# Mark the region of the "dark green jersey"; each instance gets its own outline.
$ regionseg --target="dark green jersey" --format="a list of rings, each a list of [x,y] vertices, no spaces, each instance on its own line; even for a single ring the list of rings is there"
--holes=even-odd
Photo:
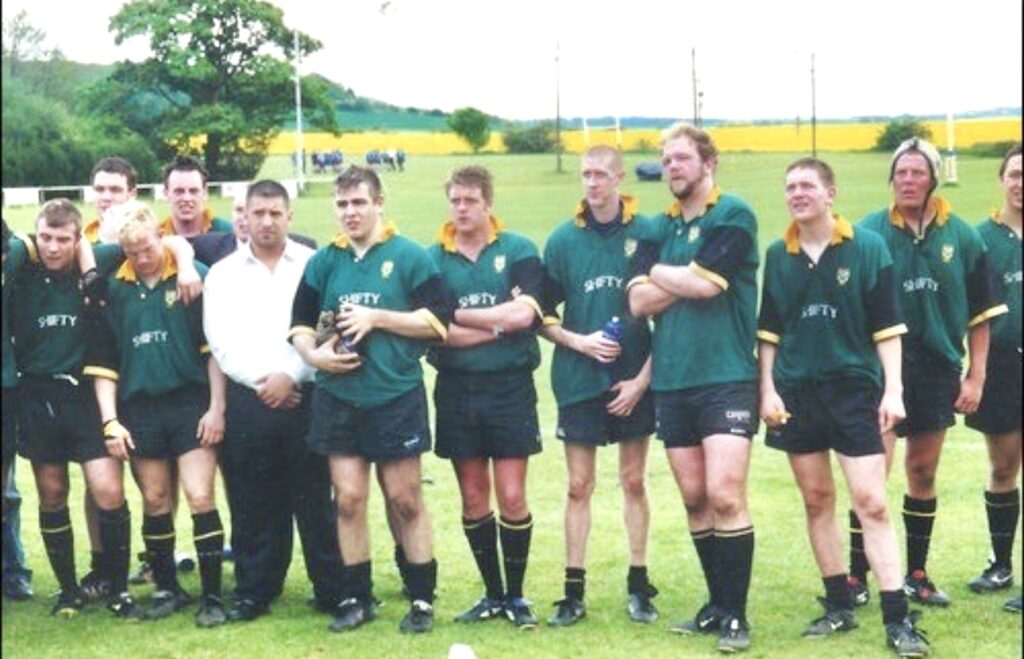
[[[138,279],[130,263],[126,261],[109,281],[108,304],[99,317],[90,335],[84,374],[118,381],[118,399],[125,400],[139,395],[156,396],[190,385],[207,385],[207,356],[209,351],[202,328],[202,304],[198,301],[186,306],[177,298],[177,266],[172,255],[164,249],[165,266],[160,280],[151,288]],[[206,275],[207,268],[198,262],[195,267],[201,276]]]
[[[683,219],[679,202],[674,202],[667,212],[654,218],[654,239],[657,262],[674,266],[689,266],[692,272],[709,280],[724,290],[716,296],[707,300],[680,299],[655,318],[652,390],[671,391],[714,384],[755,380],[757,375],[755,362],[758,249],[756,217],[750,207],[740,197],[721,193],[716,186],[710,195],[703,213],[689,221]],[[630,283],[645,281],[644,272]]]
[[[397,234],[392,224],[385,229],[382,241],[374,245],[361,256],[357,256],[344,234],[318,251],[308,262],[293,305],[292,335],[299,333],[314,334],[319,314],[329,311],[338,313],[343,304],[353,304],[402,312],[416,312],[422,314],[442,338],[446,336],[451,310],[436,266],[424,248]],[[421,359],[428,345],[427,341],[407,338],[385,331],[373,331],[360,342],[362,365],[352,372],[342,375],[317,371],[317,385],[340,400],[359,407],[380,406],[422,385]]]
[[[536,247],[530,240],[518,234],[505,231],[497,218],[491,218],[492,236],[474,263],[456,250],[453,225],[450,221],[442,228],[441,241],[427,250],[439,269],[447,291],[453,297],[456,309],[488,308],[515,299],[531,306],[541,318],[540,300],[543,270]],[[535,331],[531,329],[503,335],[494,342],[467,348],[431,347],[427,358],[439,371],[486,372],[503,372],[516,369],[535,369],[541,361]]]
[[[964,334],[967,329],[1005,312],[1006,308],[996,297],[991,286],[985,248],[976,230],[952,212],[949,204],[943,198],[933,197],[930,203],[936,217],[928,226],[923,237],[918,237],[894,206],[875,212],[862,220],[860,226],[878,233],[884,240],[893,259],[895,278],[901,291],[903,307],[909,331],[905,338],[906,344],[924,349],[941,359],[959,366],[964,354]]]
[[[552,386],[558,406],[566,406],[600,396],[618,381],[635,377],[649,356],[651,336],[647,321],[629,316],[626,287],[640,240],[648,235],[650,219],[637,214],[635,199],[622,196],[620,217],[604,227],[588,219],[588,210],[584,201],[579,204],[573,217],[557,227],[546,242],[544,253],[546,280],[543,304],[546,324],[561,324],[568,331],[586,335],[602,329],[615,316],[624,324],[620,345],[622,352],[613,365],[603,365],[584,354],[560,345],[555,346],[551,372]],[[561,318],[556,309],[563,304]]]
[[[35,375],[80,374],[85,353],[86,322],[78,266],[73,262],[71,269],[61,272],[50,271],[36,258],[34,244],[29,251],[30,257],[12,277],[13,334],[15,347],[15,360],[21,373]],[[101,249],[93,248],[98,267],[101,272],[109,271],[122,256],[119,246],[110,246]]]
[[[1021,348],[1022,336],[1022,245],[1021,238],[1011,229],[1002,223],[997,210],[990,219],[978,225],[978,232],[987,249],[988,263],[992,279],[992,285],[998,299],[1004,300],[1008,308],[1008,313],[994,318],[991,323],[991,344],[994,351],[1002,354],[1018,352]]]
[[[832,239],[815,264],[800,247],[798,224],[791,223],[784,239],[773,242],[766,254],[762,299],[758,330],[758,339],[778,346],[773,375],[777,382],[810,381],[849,377],[867,377],[882,386],[881,366],[874,343],[907,332],[899,306],[899,298],[892,270],[892,260],[881,238],[870,231],[854,228],[843,218],[837,217]]]
[[[201,223],[200,234],[206,234],[210,232],[224,232],[231,233],[234,229],[231,221],[213,216],[209,209],[205,209]],[[161,228],[163,235],[168,236],[173,235],[177,236],[172,217],[168,215],[161,223]]]
[[[9,320],[14,317],[14,310],[12,302],[14,287],[18,272],[28,263],[36,260],[35,245],[31,238],[23,234],[16,234],[11,236],[9,244],[10,248],[3,265],[2,296],[2,317],[0,321],[2,325],[2,384],[3,388],[15,387],[18,382],[18,371],[11,331],[9,327]]]

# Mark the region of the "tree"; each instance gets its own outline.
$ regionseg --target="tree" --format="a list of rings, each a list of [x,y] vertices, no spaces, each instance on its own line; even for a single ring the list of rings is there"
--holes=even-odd
[[[213,178],[251,178],[261,166],[269,144],[293,113],[293,69],[287,58],[294,56],[293,33],[284,23],[282,10],[262,0],[133,0],[122,7],[109,23],[117,44],[136,36],[147,37],[154,56],[140,63],[121,62],[110,79],[91,94],[95,112],[117,117],[149,140],[153,151],[163,158],[171,152],[200,152]],[[303,118],[312,126],[337,134],[337,121],[323,85],[306,78],[302,82]],[[299,32],[298,49],[304,56],[322,47],[321,42]]]
[[[544,153],[553,151],[557,143],[553,135],[554,122],[541,122],[527,127],[510,127],[504,131],[502,138],[508,153]]]
[[[486,145],[490,138],[490,118],[484,112],[472,107],[466,107],[457,110],[448,117],[447,121],[448,127],[468,144],[474,153],[478,153],[482,147]]]
[[[20,72],[20,64],[28,60],[45,58],[51,53],[42,46],[46,36],[42,30],[30,24],[26,10],[20,10],[4,24],[2,34],[2,54],[6,71],[11,78],[16,78]]]
[[[918,119],[905,116],[890,121],[879,134],[874,149],[878,151],[890,152],[895,150],[902,142],[913,137],[917,137],[931,141],[932,133],[929,127]]]

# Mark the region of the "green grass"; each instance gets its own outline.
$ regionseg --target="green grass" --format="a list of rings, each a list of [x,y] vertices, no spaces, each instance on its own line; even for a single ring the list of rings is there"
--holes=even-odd
[[[46,616],[55,585],[39,540],[34,489],[27,463],[19,463],[18,481],[24,495],[23,534],[35,572],[36,599],[26,604],[4,603],[2,649],[5,656],[26,657],[225,657],[297,656],[444,657],[451,643],[469,643],[481,658],[512,656],[611,658],[625,656],[713,655],[712,638],[683,639],[666,633],[666,623],[690,616],[703,601],[705,587],[687,531],[682,505],[659,443],[653,440],[648,467],[652,514],[649,565],[663,619],[649,628],[629,623],[624,610],[627,553],[614,449],[600,451],[588,560],[588,619],[575,628],[522,634],[500,621],[473,627],[455,626],[449,619],[474,601],[482,589],[460,527],[458,490],[449,464],[427,455],[423,470],[433,481],[425,487],[439,564],[438,625],[432,634],[412,639],[398,634],[396,627],[405,610],[377,491],[371,497],[376,594],[387,602],[379,621],[351,635],[337,636],[325,631],[329,618],[309,611],[303,602],[310,591],[297,550],[287,587],[270,616],[251,624],[200,632],[186,615],[148,625],[122,626],[96,607],[68,623]],[[861,628],[839,639],[815,642],[800,640],[800,630],[819,610],[814,598],[822,589],[805,534],[802,505],[783,455],[765,448],[757,438],[748,491],[758,538],[749,608],[754,644],[749,656],[886,657],[876,597],[860,614]],[[964,585],[983,565],[989,551],[982,492],[988,472],[984,443],[978,434],[957,425],[949,435],[939,476],[940,507],[930,564],[934,578],[955,600],[950,610],[928,611],[921,625],[929,632],[935,656],[1019,657],[1021,649],[1021,618],[999,610],[1007,595],[975,596]],[[474,161],[490,166],[496,177],[496,215],[540,244],[555,225],[569,215],[580,193],[575,158],[566,157],[566,174],[554,173],[554,156],[411,157],[405,173],[384,173],[388,212],[406,235],[427,243],[447,213],[441,186],[451,168]],[[531,461],[528,493],[536,523],[526,589],[545,618],[561,594],[563,558],[562,521],[566,472],[560,445],[553,437],[556,411],[548,383],[549,347],[542,342],[546,361],[536,373],[546,450]],[[762,251],[788,222],[782,195],[782,173],[790,155],[730,154],[723,158],[718,175],[724,189],[744,195],[760,216]],[[886,203],[888,160],[883,154],[825,154],[836,169],[840,187],[837,209],[853,221]],[[1000,201],[995,159],[960,159],[960,186],[941,189],[964,218],[979,219]],[[328,178],[313,183],[309,195],[295,201],[295,229],[324,240],[335,232]],[[631,174],[623,190],[639,197],[643,212],[661,211],[670,201],[663,183],[637,183]],[[76,470],[71,481],[80,574],[88,565],[88,547],[81,515],[81,477]],[[21,230],[29,229],[36,208],[5,209],[5,217]],[[899,511],[905,479],[897,468],[889,485],[891,510]],[[191,525],[185,513],[178,515],[180,548],[191,549]],[[289,177],[287,160],[269,160],[262,175]],[[129,480],[132,509],[136,512],[135,548],[141,547],[137,526],[141,503]],[[182,580],[191,592],[198,591],[198,579],[193,573]],[[213,208],[226,215],[230,200],[214,199]],[[652,156],[628,156],[626,165],[631,166]],[[232,587],[231,567],[226,568],[226,587]],[[143,601],[151,587],[135,589]],[[844,493],[838,508],[843,519],[846,506]],[[1019,539],[1014,563],[1022,565]]]

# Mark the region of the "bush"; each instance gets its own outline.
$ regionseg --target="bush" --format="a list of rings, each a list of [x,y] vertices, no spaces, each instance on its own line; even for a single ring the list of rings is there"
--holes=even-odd
[[[553,151],[557,145],[553,134],[554,128],[553,122],[542,122],[526,127],[509,127],[503,134],[502,139],[508,152],[517,154],[532,153],[544,153]]]
[[[897,119],[890,121],[880,133],[873,148],[878,151],[890,152],[895,150],[902,142],[913,137],[917,137],[931,141],[932,133],[929,127],[919,120],[909,117],[902,117]]]

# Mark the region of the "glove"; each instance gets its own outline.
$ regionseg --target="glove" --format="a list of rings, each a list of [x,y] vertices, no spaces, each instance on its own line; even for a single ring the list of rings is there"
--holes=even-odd
[[[85,297],[89,300],[90,304],[99,305],[103,305],[107,303],[108,289],[108,283],[106,279],[98,273],[97,268],[93,268],[82,274],[80,281],[80,289]]]

